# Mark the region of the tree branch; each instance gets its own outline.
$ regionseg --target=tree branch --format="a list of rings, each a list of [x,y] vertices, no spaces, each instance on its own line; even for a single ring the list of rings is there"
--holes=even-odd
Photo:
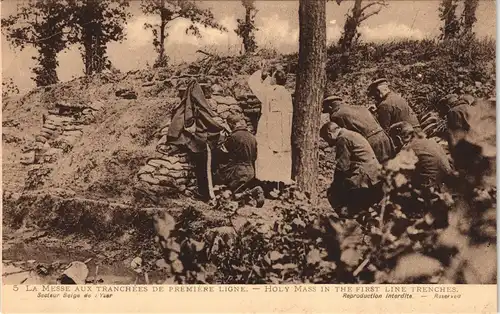
[[[359,23],[363,22],[364,21],[370,17],[376,15],[381,12],[382,7],[379,8],[379,9],[368,14],[364,15],[359,19]]]
[[[361,12],[363,12],[369,8],[375,5],[384,6],[384,7],[387,6],[387,2],[386,4],[385,1],[375,1],[377,2],[372,2],[368,4],[361,8]],[[381,9],[380,7],[379,10]]]
[[[196,53],[200,53],[204,54],[208,56],[213,56],[213,54],[206,52],[202,50],[197,50]]]

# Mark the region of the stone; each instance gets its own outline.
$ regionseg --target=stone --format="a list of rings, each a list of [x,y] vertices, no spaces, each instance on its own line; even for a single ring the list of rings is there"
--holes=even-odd
[[[52,131],[51,133],[50,133],[43,131],[41,131],[39,135],[44,137],[48,139],[53,139],[57,137],[59,135],[53,135]]]
[[[248,99],[246,102],[246,103],[248,106],[252,106],[261,105],[262,104],[260,100],[256,97],[252,98],[254,99]]]
[[[152,175],[151,173],[146,173],[138,175],[139,180],[149,183],[149,184],[158,185],[160,184],[160,180]]]
[[[174,171],[189,170],[193,168],[193,166],[187,163],[177,163],[173,164],[169,163],[166,163],[163,167],[159,168],[159,172],[163,174],[170,173],[168,172]]]
[[[62,124],[56,124],[49,122],[51,121],[47,121],[43,124],[43,128],[44,128],[55,131],[61,128],[62,126]]]
[[[138,173],[138,175],[146,173],[154,173],[157,169],[157,168],[148,164],[142,167],[141,168]]]
[[[160,158],[157,158],[149,160],[147,164],[155,165],[158,167],[171,167],[171,165],[174,165],[178,163],[186,163],[187,165],[188,161],[187,156],[171,155],[173,156],[164,155]]]
[[[214,99],[218,104],[235,105],[237,104],[237,102],[235,98],[230,96],[227,96],[213,95],[212,99]]]
[[[62,133],[58,130],[54,130],[48,129],[44,127],[42,127],[41,132],[42,133],[48,134],[52,136],[53,137],[60,135]]]
[[[64,126],[63,129],[64,132],[62,133],[64,134],[67,132],[65,131],[81,131],[83,130],[83,126],[79,125],[67,125],[69,126]]]
[[[44,136],[40,135],[36,135],[35,137],[35,141],[43,143],[46,143],[48,139]]]
[[[166,167],[172,164],[172,163],[166,160],[162,159],[152,159],[148,161],[147,164],[153,166],[157,168],[164,167]]]
[[[219,85],[219,84],[215,84],[211,86],[213,95],[223,95],[223,91],[224,93],[222,86]]]
[[[246,108],[244,109],[243,110],[244,114],[253,114],[260,113],[261,109],[259,108]]]
[[[21,157],[21,161],[20,159],[21,164],[27,165],[34,164],[35,162],[35,151],[31,151],[24,153]]]
[[[49,114],[46,118],[46,121],[50,121],[50,123],[57,125],[59,125],[65,122],[71,122],[75,120],[74,117],[70,116],[65,116]]]
[[[231,105],[229,109],[232,111],[240,113],[242,113],[242,108],[238,105]]]
[[[219,115],[220,114],[224,112],[226,112],[230,110],[230,106],[223,104],[218,104],[216,107],[216,111]]]
[[[169,172],[164,171],[163,172],[161,168],[159,170],[160,173],[167,175],[171,178],[177,179],[182,178],[186,178],[189,176],[189,172],[187,171],[175,171],[177,170],[171,171],[167,171]]]
[[[157,175],[153,176],[159,180],[159,185],[164,186],[171,186],[175,187],[176,185],[175,179],[173,177],[169,176],[156,174]]]

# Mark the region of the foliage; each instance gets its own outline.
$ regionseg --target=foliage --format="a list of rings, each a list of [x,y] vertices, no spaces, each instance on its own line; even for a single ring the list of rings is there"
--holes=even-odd
[[[68,8],[71,13],[69,19],[69,23],[71,30],[69,41],[74,44],[79,44],[81,53],[84,63],[84,71],[86,75],[91,75],[110,68],[111,64],[107,56],[107,44],[114,41],[122,41],[125,37],[124,29],[126,21],[130,16],[130,13],[126,10],[129,6],[129,0],[68,0]]]
[[[2,98],[8,97],[10,95],[19,94],[19,90],[16,84],[14,83],[12,78],[4,78],[2,82]]]
[[[496,279],[495,247],[496,241],[496,187],[493,179],[482,185],[469,178],[481,179],[494,173],[458,167],[458,171],[450,181],[449,190],[430,188],[417,189],[410,183],[417,159],[411,150],[400,154],[379,172],[384,185],[384,199],[367,211],[347,219],[340,219],[335,212],[313,206],[304,194],[293,187],[285,189],[272,211],[280,214],[274,223],[248,222],[239,227],[232,221],[240,205],[228,200],[220,202],[214,209],[224,212],[229,224],[217,227],[209,226],[198,228],[192,226],[205,226],[199,213],[188,207],[177,223],[170,217],[154,223],[164,252],[164,268],[168,278],[166,283],[252,284],[311,283],[450,283],[492,284]],[[466,142],[472,145],[483,145],[479,138],[468,138]],[[477,254],[483,254],[489,258],[477,259]],[[485,158],[481,153],[477,153],[475,158]]]
[[[238,26],[235,33],[242,38],[244,47],[245,53],[249,53],[254,52],[257,48],[257,44],[255,38],[254,32],[258,30],[255,26],[255,18],[257,11],[255,7],[255,0],[242,0],[242,3],[245,9],[245,19],[237,19]]]
[[[492,40],[463,39],[450,41],[424,40],[420,41],[412,40],[374,44],[364,43],[360,44],[350,57],[351,61],[340,77],[338,66],[340,57],[331,47],[326,69],[330,79],[328,89],[344,97],[346,101],[361,105],[368,105],[370,101],[366,94],[366,88],[371,81],[378,77],[387,77],[395,91],[400,93],[407,99],[422,121],[425,115],[432,115],[436,116],[439,111],[436,105],[441,98],[450,93],[467,94],[480,98],[486,98],[495,97],[496,74],[495,76],[495,44]],[[434,125],[429,128],[428,137],[440,135],[439,126],[443,126],[444,122],[441,117],[437,117]]]
[[[106,55],[106,45],[112,41],[119,41],[124,39],[124,24],[129,15],[127,11],[128,1],[124,0],[76,0],[54,1],[29,0],[18,4],[18,13],[2,19],[3,29],[8,41],[15,47],[23,50],[27,45],[31,45],[37,49],[39,55],[35,58],[39,63],[33,70],[37,86],[44,86],[57,83],[58,79],[56,70],[58,65],[57,54],[72,44],[79,44],[84,62],[86,76],[101,72],[105,69],[110,67],[110,63]]]
[[[58,65],[57,54],[66,48],[67,42],[67,36],[66,32],[68,15],[69,13],[66,1],[51,0],[32,0],[28,1],[17,3],[17,13],[2,19],[2,30],[10,44],[16,48],[23,50],[28,46],[33,46],[39,54],[33,59],[37,60],[37,65],[33,68],[34,80],[37,86],[44,86],[54,84],[58,82],[58,78],[56,70]]]
[[[189,0],[185,1],[171,0],[141,0],[141,9],[145,15],[150,15],[159,16],[160,23],[145,23],[144,26],[147,29],[151,29],[154,37],[153,44],[158,55],[157,59],[154,66],[159,67],[164,66],[168,64],[168,57],[165,53],[165,42],[168,37],[168,28],[170,23],[177,19],[187,19],[192,23],[186,30],[186,34],[200,36],[199,25],[214,28],[223,31],[227,31],[225,27],[217,23],[212,13],[209,9],[202,9],[193,1]]]
[[[177,221],[168,215],[163,218],[155,218],[155,226],[164,254],[162,266],[168,278],[166,283],[252,284],[274,283],[393,283],[494,284],[496,280],[496,212],[495,149],[495,109],[485,102],[479,115],[475,118],[473,130],[456,148],[454,156],[456,172],[450,176],[446,187],[416,187],[410,182],[418,159],[411,150],[404,150],[380,170],[380,177],[383,183],[384,198],[369,209],[354,216],[341,219],[332,209],[313,206],[307,197],[294,186],[287,188],[273,204],[272,212],[277,214],[275,220],[249,221],[237,224],[235,218],[245,202],[235,203],[223,189],[213,210],[224,216],[219,225],[210,225],[204,221],[200,212],[187,207]],[[458,156],[467,156],[467,162],[461,161]],[[478,254],[485,257],[478,260]]]

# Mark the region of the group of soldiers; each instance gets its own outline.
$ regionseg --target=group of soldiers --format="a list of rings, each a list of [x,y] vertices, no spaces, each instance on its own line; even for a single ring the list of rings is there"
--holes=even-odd
[[[412,150],[418,159],[411,180],[412,186],[418,189],[433,187],[445,187],[448,179],[454,170],[452,160],[444,147],[432,138],[427,138],[422,131],[418,117],[402,96],[391,90],[387,79],[377,79],[368,86],[368,96],[374,100],[375,106],[373,113],[366,107],[346,104],[341,97],[329,96],[323,102],[323,112],[330,114],[330,121],[321,127],[320,135],[329,145],[335,147],[336,155],[336,165],[333,183],[328,191],[328,198],[333,208],[346,208],[348,214],[354,214],[369,207],[382,199],[383,193],[379,173],[379,168],[402,151]],[[448,150],[451,154],[456,144],[466,136],[471,127],[469,122],[474,115],[480,113],[475,109],[476,101],[471,95],[461,95],[451,94],[442,98],[437,105],[441,115],[447,122],[447,132]]]
[[[453,165],[443,146],[431,138],[427,138],[423,132],[418,117],[403,97],[390,89],[388,79],[381,78],[374,81],[368,87],[368,96],[374,100],[375,108],[347,103],[340,97],[332,94],[323,100],[323,113],[329,114],[329,121],[320,128],[320,137],[335,149],[335,158],[336,164],[334,177],[327,194],[330,203],[334,210],[347,209],[347,212],[353,214],[363,210],[381,200],[383,196],[382,183],[379,176],[381,166],[397,156],[403,150],[411,149],[418,159],[411,181],[415,188],[446,185],[446,179],[453,170]],[[258,200],[258,206],[262,206],[264,201],[264,190],[256,177],[256,163],[259,151],[259,139],[247,130],[242,116],[232,115],[227,119],[232,131],[224,147],[229,163],[218,170],[218,177],[234,191],[240,195],[250,194]],[[469,117],[473,114],[474,98],[467,95],[458,96],[453,94],[445,97],[439,103],[439,108],[445,108],[443,114],[447,119],[449,134],[449,149],[452,150],[457,141],[467,133]],[[281,162],[271,165],[276,169],[286,166]],[[265,162],[272,162],[266,157]],[[262,127],[259,122],[257,128]]]

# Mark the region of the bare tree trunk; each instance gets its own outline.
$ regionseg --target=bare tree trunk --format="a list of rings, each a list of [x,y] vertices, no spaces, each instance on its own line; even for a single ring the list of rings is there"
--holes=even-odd
[[[442,0],[440,6],[440,17],[444,24],[442,28],[442,36],[444,40],[456,38],[460,31],[460,25],[458,20],[456,16],[457,0]]]
[[[299,11],[300,34],[299,39],[299,56],[293,118],[292,143],[292,151],[293,159],[292,168],[294,177],[300,189],[311,197],[312,202],[316,202],[318,194],[317,187],[317,180],[319,169],[319,136],[321,108],[326,80],[325,72],[326,60],[326,0],[300,0]]]
[[[85,32],[83,41],[84,51],[85,76],[86,75],[92,75],[93,71],[92,63],[93,57],[92,59],[93,49],[92,38],[91,34],[88,33],[90,32]]]
[[[165,33],[165,30],[167,22],[166,21],[166,17],[164,12],[165,4],[165,0],[161,0],[161,19],[160,30],[159,49],[159,56],[158,60],[163,61],[164,57]]]
[[[479,2],[479,0],[465,0],[464,4],[463,15],[463,29],[464,35],[469,35],[473,34],[473,27],[475,23],[477,20],[476,16],[476,12]]]
[[[349,52],[352,45],[353,40],[355,37],[357,32],[357,28],[360,23],[360,19],[362,12],[361,3],[362,5],[362,0],[355,0],[354,6],[352,10],[352,16],[348,16],[344,26],[344,31],[339,41],[339,45],[341,49],[341,52]]]
[[[250,27],[249,27],[251,23],[251,9],[250,7],[246,7],[245,22],[247,27],[244,33],[243,34],[243,41],[245,52],[248,53],[253,52],[252,49],[249,36],[250,36]]]

